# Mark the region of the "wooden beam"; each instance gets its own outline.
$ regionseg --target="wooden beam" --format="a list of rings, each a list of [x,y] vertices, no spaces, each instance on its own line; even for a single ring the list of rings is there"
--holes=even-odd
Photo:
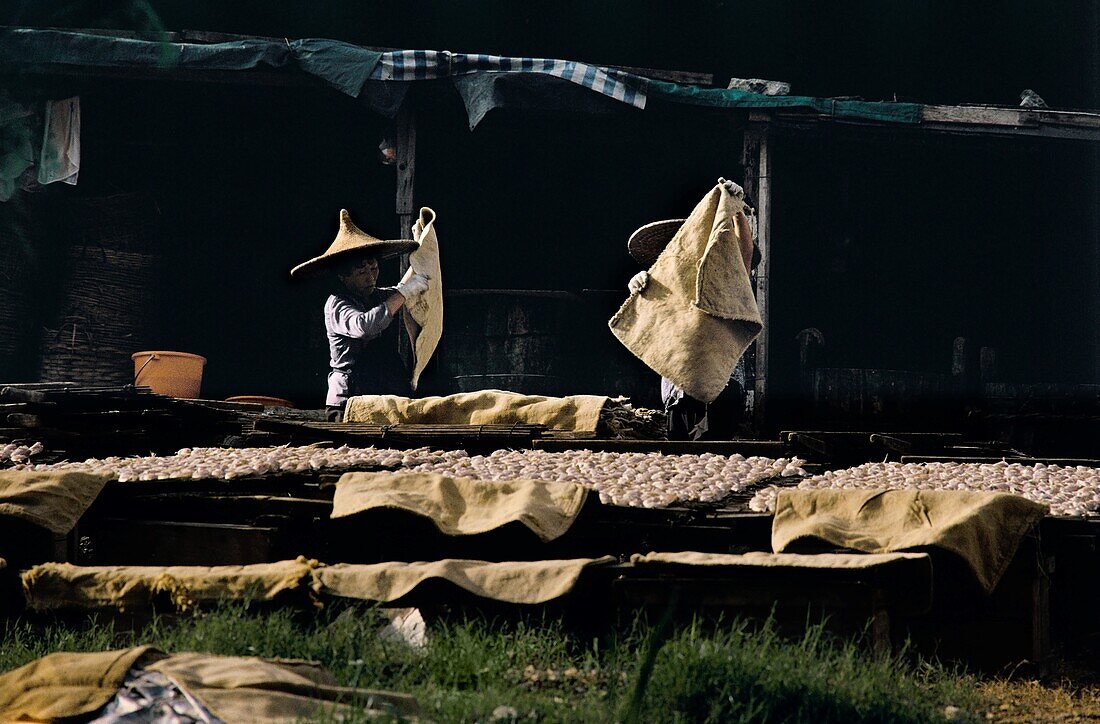
[[[622,453],[632,452],[672,454],[689,454],[698,455],[709,453],[727,456],[737,454],[748,456],[786,457],[792,454],[790,446],[785,442],[750,440],[710,441],[629,440],[602,439],[574,440],[544,438],[532,440],[532,448],[552,452],[560,452],[570,450],[585,450]]]
[[[414,205],[414,188],[416,145],[416,132],[415,113],[407,99],[399,111],[396,121],[396,149],[397,171],[396,208],[400,223],[399,238],[404,238],[409,232],[415,212]]]
[[[1039,123],[1035,113],[1029,110],[1023,109],[972,106],[948,106],[930,105],[923,107],[921,113],[922,121],[948,123],[970,124],[1000,126],[1034,126]]]
[[[613,69],[622,71],[647,78],[684,84],[696,85],[709,87],[714,85],[714,75],[709,73],[686,71],[677,71],[636,67],[615,65],[616,66],[603,66]]]
[[[193,70],[145,67],[124,68],[71,66],[51,66],[36,70],[30,70],[26,72],[41,75],[100,81],[112,80],[123,81],[162,81],[227,85],[241,85],[286,88],[321,89],[329,88],[318,78],[301,73],[258,70],[237,71],[233,70]]]
[[[922,111],[922,121],[918,124],[893,123],[863,118],[829,116],[812,111],[787,108],[754,111],[753,114],[767,118],[779,128],[797,131],[812,131],[818,124],[823,123],[914,133],[928,132],[953,135],[977,135],[999,137],[1035,137],[1073,140],[1100,141],[1100,114],[1084,112],[984,107],[950,106],[926,106]]]
[[[763,324],[763,329],[755,342],[754,379],[751,402],[754,421],[758,430],[762,428],[767,412],[770,326],[769,322],[770,230],[772,196],[771,191],[768,115],[752,112],[743,139],[743,164],[746,193],[756,202],[757,224],[757,243],[762,257],[755,271],[756,287],[756,299]]]
[[[406,97],[398,113],[396,120],[396,149],[397,175],[395,209],[398,217],[398,240],[410,236],[413,219],[419,213],[415,210],[414,197],[415,163],[416,159],[416,121],[410,98]],[[407,367],[412,368],[412,343],[409,332],[405,324],[400,324],[398,331],[398,352]],[[403,277],[410,265],[408,254],[401,254],[399,262],[399,274]]]

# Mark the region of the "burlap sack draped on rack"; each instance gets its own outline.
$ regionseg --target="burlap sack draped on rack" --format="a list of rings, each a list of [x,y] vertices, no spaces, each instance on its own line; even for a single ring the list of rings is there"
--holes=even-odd
[[[434,473],[347,473],[341,477],[334,496],[332,518],[343,518],[377,508],[394,508],[429,518],[446,535],[473,535],[497,529],[511,522],[522,523],[544,541],[551,541],[565,534],[580,512],[588,493],[587,488],[571,483],[553,483],[531,480],[489,481],[450,477]]]
[[[322,567],[316,571],[319,594],[339,597],[386,602],[397,600],[430,579],[441,579],[475,595],[493,600],[521,604],[538,604],[561,597],[571,591],[586,567],[616,562],[613,556],[595,559],[492,562],[455,559],[413,563],[395,562],[362,565],[342,564]]]
[[[981,588],[988,593],[993,591],[1025,536],[1029,534],[1047,512],[1047,507],[1016,495],[965,491],[875,490],[829,490],[781,490],[778,496],[772,531],[772,548],[778,553],[804,546],[829,545],[869,553],[884,553],[927,549],[945,551],[958,556],[967,564]]]
[[[64,535],[70,532],[110,479],[110,476],[65,471],[40,472],[25,470],[0,470],[0,517],[8,516],[20,519],[46,529],[57,535]]]
[[[559,398],[525,395],[499,390],[484,390],[478,392],[414,399],[389,395],[352,397],[348,402],[344,418],[345,422],[359,422],[379,424],[417,423],[422,424],[541,424],[553,429],[587,432],[595,432],[600,421],[600,415],[609,398],[601,396],[579,395]]]
[[[738,360],[763,327],[742,257],[735,218],[745,205],[719,183],[702,199],[649,270],[649,282],[640,293],[633,293],[608,323],[613,333],[635,356],[698,400],[712,403],[726,385]]]
[[[140,194],[122,194],[113,196],[80,199],[72,202],[71,215],[63,230],[72,235],[64,263],[62,300],[54,323],[44,332],[41,371],[41,381],[73,381],[89,384],[127,384],[133,382],[132,352],[149,349],[159,314],[156,294],[159,257],[157,249],[158,213],[153,199]]]
[[[23,573],[22,578],[24,593],[29,607],[40,610],[114,608],[122,610],[147,608],[160,596],[165,596],[179,610],[186,611],[199,604],[230,600],[269,601],[284,593],[300,589],[307,594],[312,584],[312,571],[319,563],[300,557],[294,560],[239,566],[77,566],[66,563],[43,563]]]

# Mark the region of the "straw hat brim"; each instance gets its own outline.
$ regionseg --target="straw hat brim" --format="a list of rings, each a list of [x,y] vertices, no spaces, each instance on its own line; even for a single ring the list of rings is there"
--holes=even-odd
[[[323,254],[313,258],[294,267],[290,273],[291,277],[298,278],[327,270],[356,255],[365,255],[375,256],[381,259],[411,252],[418,248],[417,242],[410,240],[381,240],[371,243],[366,243],[361,246]]]
[[[370,255],[382,258],[410,252],[419,247],[418,242],[411,240],[385,240],[379,239],[363,231],[351,220],[349,212],[342,208],[339,215],[339,232],[324,254],[313,258],[294,267],[289,274],[295,278],[328,268],[334,264],[358,255]]]
[[[629,255],[643,267],[647,269],[653,265],[662,252],[684,223],[686,219],[668,219],[649,223],[635,230],[629,238],[627,246]]]

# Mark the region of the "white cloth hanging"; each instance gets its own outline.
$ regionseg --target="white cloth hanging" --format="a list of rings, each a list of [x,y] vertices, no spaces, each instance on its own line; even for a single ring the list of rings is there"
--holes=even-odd
[[[60,100],[47,101],[45,108],[45,124],[42,147],[38,167],[38,182],[43,185],[59,181],[71,185],[77,184],[80,165],[81,110],[79,96]]]

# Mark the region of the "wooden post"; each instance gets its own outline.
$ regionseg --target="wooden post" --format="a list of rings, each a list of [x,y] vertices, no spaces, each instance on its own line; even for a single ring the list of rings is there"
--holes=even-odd
[[[398,218],[399,229],[396,238],[408,238],[411,231],[412,221],[416,214],[414,203],[414,185],[416,146],[416,135],[415,114],[412,108],[410,98],[406,99],[398,113],[396,121],[396,160],[397,174],[395,207]],[[398,334],[399,353],[406,366],[411,367],[411,343],[404,324],[400,324]],[[403,276],[409,267],[409,257],[407,253],[400,256],[400,275]]]
[[[768,115],[763,113],[750,112],[749,121],[744,132],[742,160],[746,193],[755,201],[757,217],[757,243],[762,257],[756,269],[756,300],[764,327],[755,342],[755,356],[754,385],[751,391],[754,423],[758,430],[763,427],[767,406],[769,343],[770,332],[769,317],[770,232],[771,201]]]
[[[416,129],[414,112],[407,101],[399,111],[396,121],[396,161],[397,165],[396,208],[400,226],[397,238],[407,238],[416,212],[414,206],[414,186],[416,143]],[[402,255],[402,274],[408,267],[408,255]]]

